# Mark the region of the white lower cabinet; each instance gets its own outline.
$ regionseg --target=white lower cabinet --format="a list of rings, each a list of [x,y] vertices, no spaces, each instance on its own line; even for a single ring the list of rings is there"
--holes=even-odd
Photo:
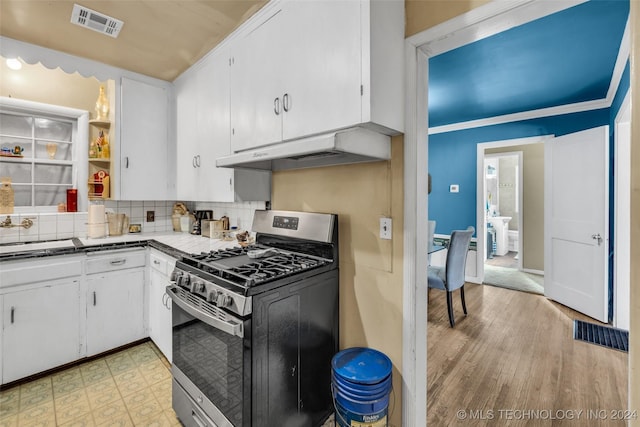
[[[123,249],[114,250],[4,262],[0,263],[0,378],[4,384],[125,345],[149,336],[171,362],[172,330],[171,300],[165,292],[177,259],[156,250],[144,248]]]
[[[87,262],[87,272],[100,271],[87,275],[86,314],[86,334],[87,356],[91,356],[135,341],[145,337],[144,292],[146,256],[145,248],[132,251],[115,251],[95,255],[89,254]]]
[[[172,323],[171,300],[169,296],[166,292],[166,288],[170,283],[170,275],[175,265],[175,259],[163,254],[157,250],[151,249],[150,256],[148,304],[148,321],[149,335],[152,340],[165,356],[170,363],[172,360]]]
[[[87,357],[136,341],[145,337],[143,308],[144,304],[143,292],[144,278],[144,269],[126,270],[119,272],[102,275],[87,280],[87,322],[86,326],[87,346]]]
[[[81,311],[79,307],[80,295],[80,285],[78,279],[65,279],[51,282],[44,286],[3,294],[2,369],[2,380],[3,384],[77,360],[80,355],[80,338]]]

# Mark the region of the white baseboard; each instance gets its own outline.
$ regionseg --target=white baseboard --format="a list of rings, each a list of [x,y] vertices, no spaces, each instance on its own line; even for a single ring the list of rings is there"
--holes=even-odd
[[[544,271],[542,270],[528,269],[524,269],[521,271],[528,273],[544,276]]]

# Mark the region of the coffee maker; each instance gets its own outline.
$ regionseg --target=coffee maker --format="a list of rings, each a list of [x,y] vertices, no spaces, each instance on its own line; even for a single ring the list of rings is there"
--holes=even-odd
[[[194,214],[195,218],[192,229],[191,234],[196,235],[201,235],[201,229],[202,220],[209,220],[213,219],[213,210],[195,210]]]

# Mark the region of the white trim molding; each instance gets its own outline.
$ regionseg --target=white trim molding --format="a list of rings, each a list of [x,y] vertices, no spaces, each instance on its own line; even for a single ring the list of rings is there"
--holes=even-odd
[[[453,49],[491,35],[581,3],[582,0],[561,1],[525,0],[491,2],[437,26],[405,39],[405,88],[404,188],[403,333],[403,376],[402,425],[410,427],[427,425],[426,403],[427,353],[427,244],[428,216],[427,193],[428,153],[428,57]]]

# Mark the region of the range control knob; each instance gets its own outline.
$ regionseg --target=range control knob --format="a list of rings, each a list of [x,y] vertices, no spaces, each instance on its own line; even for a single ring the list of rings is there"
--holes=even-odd
[[[232,304],[232,300],[233,301],[231,297],[223,293],[219,293],[217,297],[217,304],[215,304],[219,307],[228,307]]]
[[[171,281],[173,281],[177,283],[180,279],[182,275],[182,272],[178,271],[179,270],[174,270],[172,273],[171,277]]]
[[[187,274],[183,274],[180,278],[178,284],[183,287],[188,288],[190,283],[190,276]]]
[[[203,282],[201,281],[193,281],[191,284],[190,291],[193,293],[199,292],[203,292],[205,287]]]
[[[207,293],[207,301],[213,303],[217,303],[218,291],[214,290],[211,291]]]

